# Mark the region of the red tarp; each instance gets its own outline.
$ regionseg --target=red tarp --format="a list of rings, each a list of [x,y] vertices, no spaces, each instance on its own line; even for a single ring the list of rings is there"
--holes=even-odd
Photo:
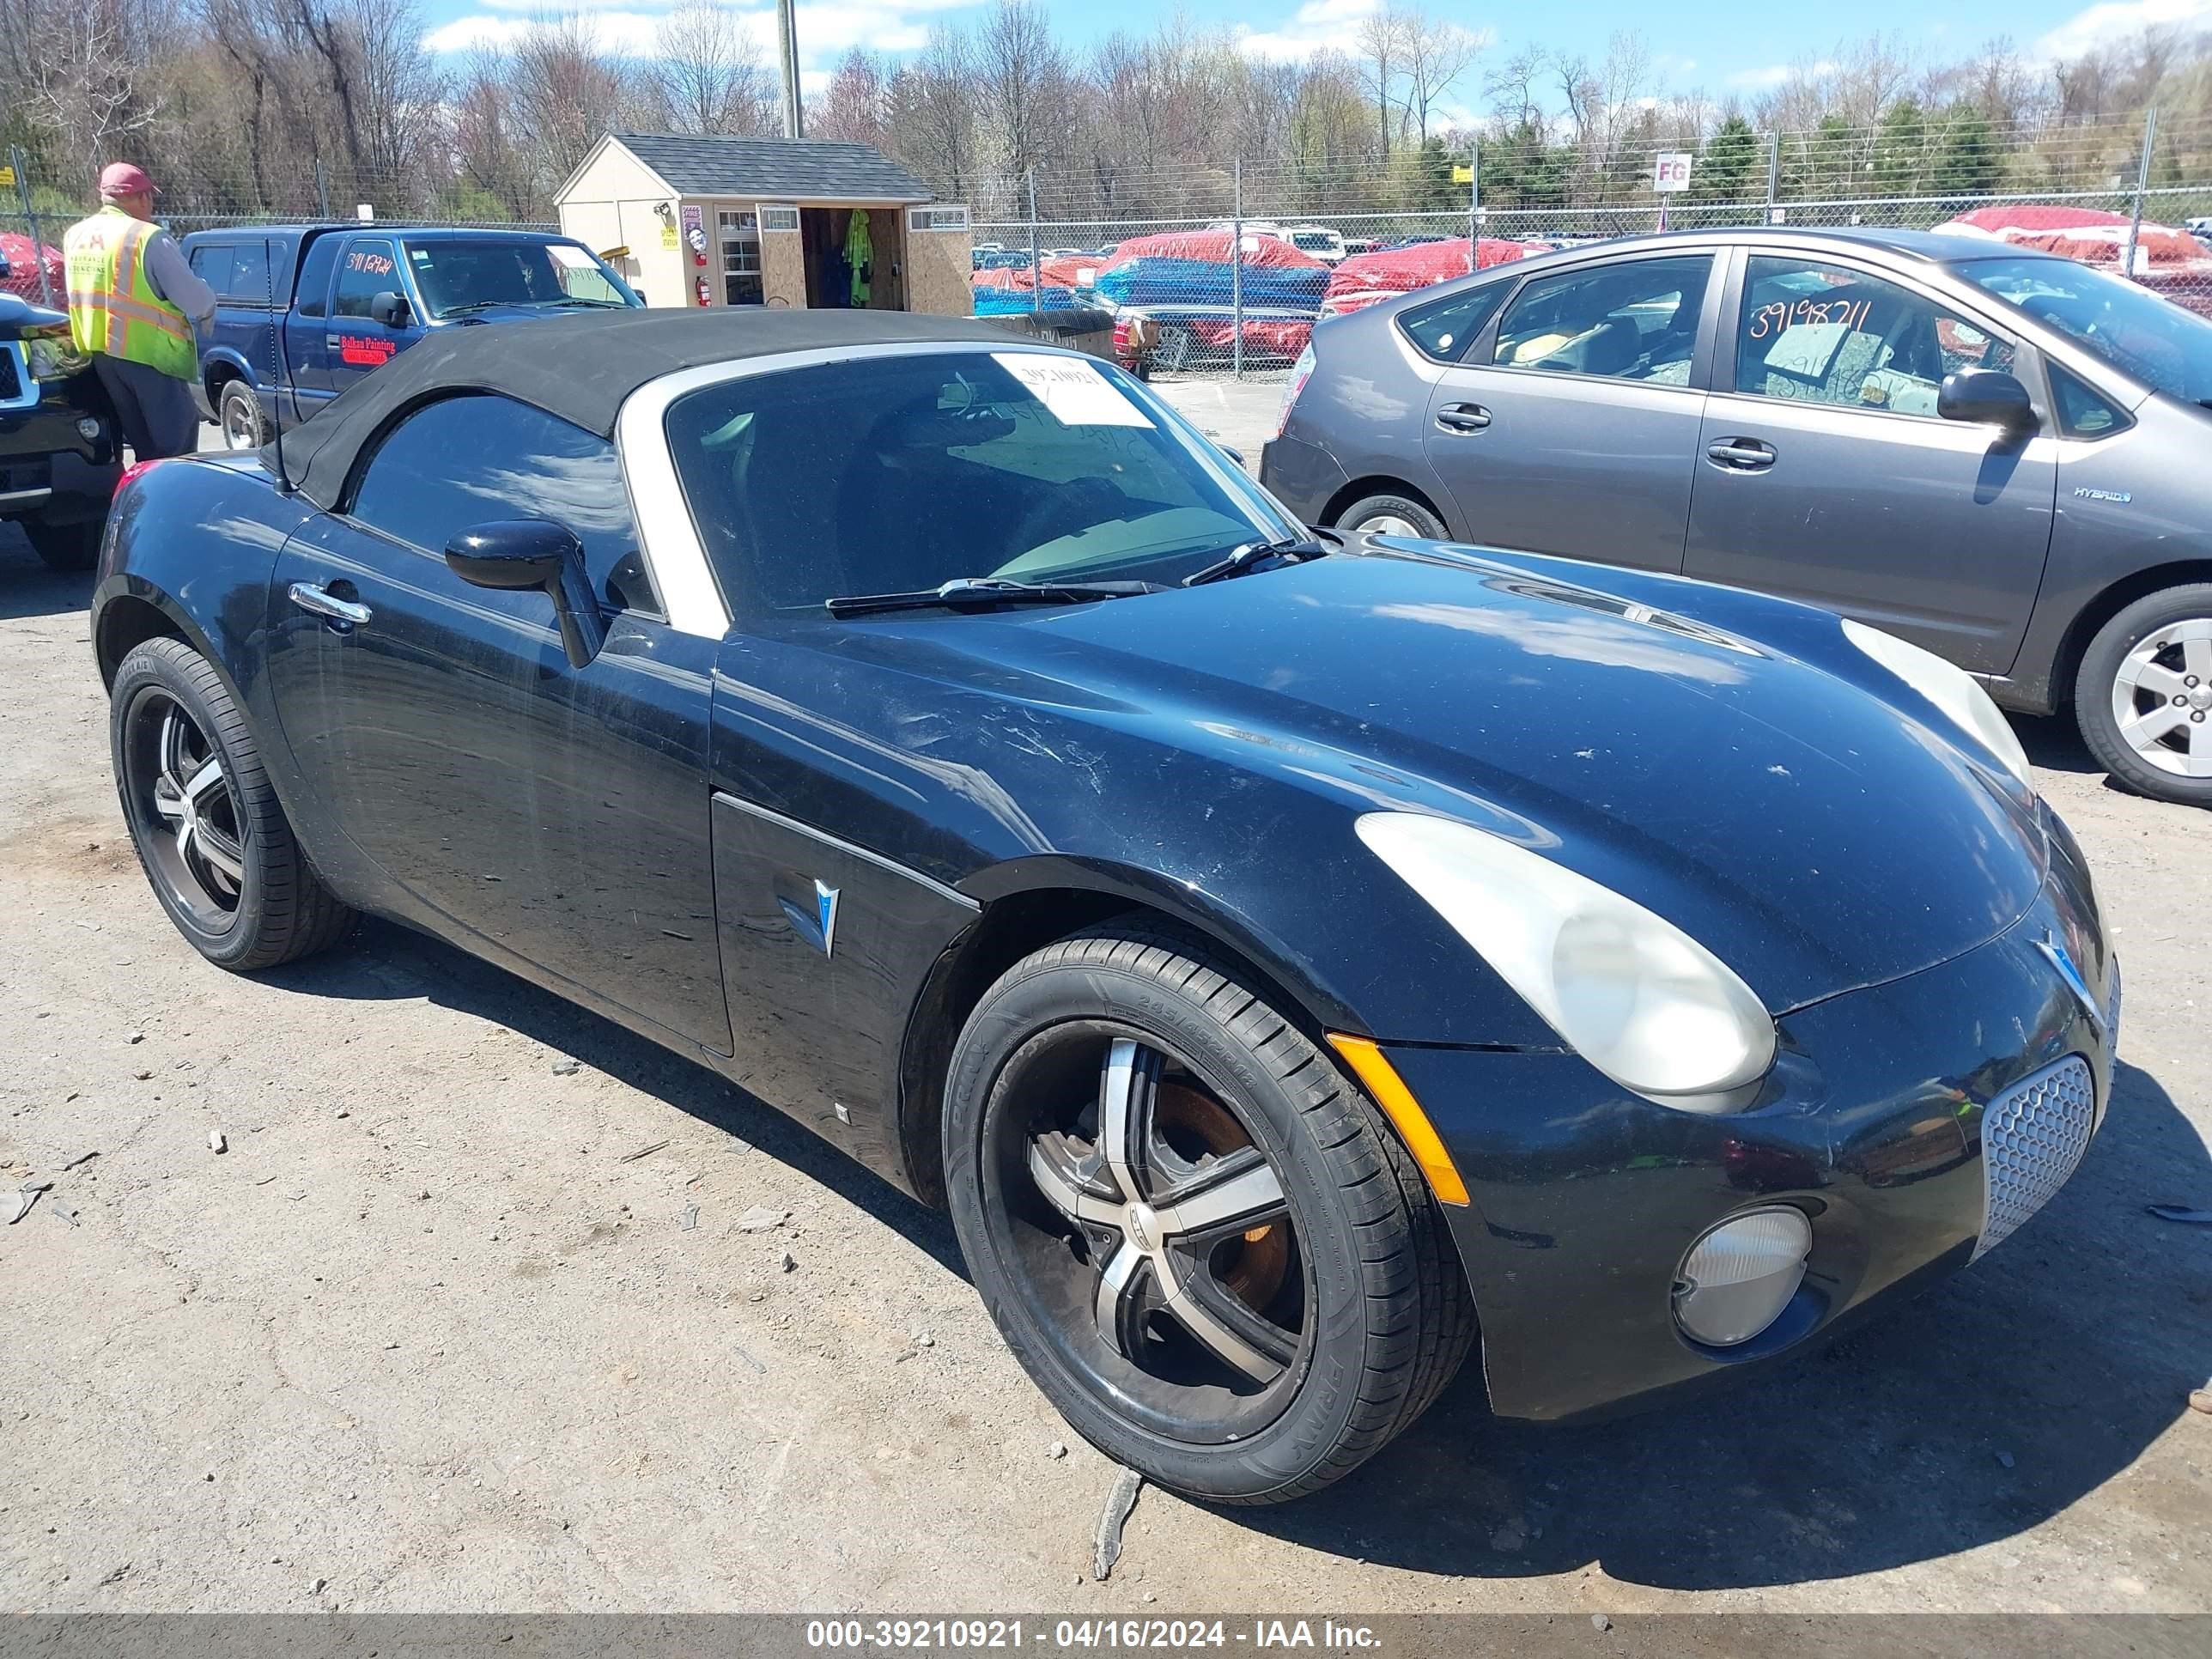
[[[32,240],[26,234],[0,233],[0,258],[4,258],[10,269],[10,275],[0,278],[0,291],[10,292],[34,304],[40,301],[39,274]],[[66,307],[65,270],[59,246],[48,241],[43,245],[46,269],[52,286],[52,305],[58,310]]]
[[[1045,287],[1088,288],[1108,263],[1105,256],[1083,255],[1042,258],[1037,269]],[[1008,289],[1027,291],[1035,285],[1031,267],[1026,264],[1017,267],[1005,267],[973,271],[970,283],[973,288]]]
[[[1100,263],[1103,269],[1116,268],[1139,258],[1177,259],[1224,264],[1231,262],[1233,233],[1226,228],[1173,232],[1135,238],[1121,242],[1109,257]],[[1325,263],[1273,236],[1246,233],[1240,263],[1249,269],[1326,270]]]
[[[1335,268],[1322,301],[1322,314],[1328,317],[1355,311],[1401,294],[1468,274],[1468,239],[1463,237],[1358,255],[1346,258]],[[1484,237],[1479,244],[1478,270],[1526,258],[1531,250],[1518,241]]]
[[[1936,227],[1937,233],[1993,238],[2014,245],[2039,249],[2085,263],[2118,266],[2124,255],[2130,221],[2127,215],[2064,204],[2024,204],[1979,209]],[[2147,259],[2153,270],[2204,261],[2207,275],[2212,275],[2212,250],[2185,231],[2147,221],[2141,225],[2136,244],[2139,263]]]

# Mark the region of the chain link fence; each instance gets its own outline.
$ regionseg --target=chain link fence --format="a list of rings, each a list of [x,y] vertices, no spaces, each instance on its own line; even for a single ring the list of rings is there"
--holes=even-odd
[[[1318,169],[1290,161],[1169,170],[1114,184],[1135,202],[1178,198],[1220,210],[1173,217],[1136,210],[1078,216],[1004,216],[976,224],[973,280],[979,315],[1095,304],[1115,312],[1119,354],[1147,372],[1248,376],[1285,370],[1319,320],[1470,271],[1560,247],[1657,231],[1758,226],[1947,229],[2057,252],[2136,280],[2176,302],[2212,316],[2212,237],[2195,239],[2191,224],[2212,228],[2212,119],[2160,125],[2154,114],[2143,122],[2016,135],[2002,147],[1988,133],[1887,124],[1803,134],[1720,133],[1680,149],[1624,148],[1604,156],[1521,137],[1478,142],[1442,159]],[[1689,190],[1661,195],[1651,185],[1661,155],[1689,155]],[[1051,200],[1071,189],[1041,179],[996,197]],[[1343,207],[1345,196],[1364,192],[1371,203],[1391,195],[1419,205]],[[1962,180],[1979,185],[2009,178],[2032,181],[2020,188],[1929,189]]]

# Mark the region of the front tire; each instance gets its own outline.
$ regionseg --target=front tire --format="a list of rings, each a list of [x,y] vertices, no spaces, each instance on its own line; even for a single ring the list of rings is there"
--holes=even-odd
[[[1475,1335],[1472,1301],[1452,1243],[1413,1164],[1375,1110],[1328,1055],[1203,945],[1176,934],[1109,925],[1044,947],[1013,966],[982,998],[959,1038],[951,1064],[943,1133],[951,1211],[977,1288],[1018,1360],[1076,1431],[1111,1457],[1164,1486],[1203,1500],[1234,1504],[1279,1503],[1317,1491],[1375,1455],[1429,1406],[1458,1369]]]
[[[1400,494],[1381,493],[1355,501],[1337,515],[1334,527],[1352,534],[1364,532],[1439,540],[1449,538],[1447,528],[1437,516],[1423,503]]]
[[[100,518],[57,524],[39,517],[22,521],[22,527],[35,553],[49,568],[58,573],[69,574],[91,569],[98,557],[105,521]]]
[[[163,636],[140,644],[123,659],[111,693],[111,752],[124,817],[148,879],[175,927],[210,963],[233,971],[251,971],[295,960],[328,947],[350,928],[356,914],[327,892],[313,872],[270,785],[252,734],[212,666],[184,641]]]
[[[2212,807],[2212,583],[2196,583],[2158,591],[2124,608],[2099,630],[2083,656],[2074,691],[2076,719],[2088,747],[2113,778],[2138,793],[2166,801]]]

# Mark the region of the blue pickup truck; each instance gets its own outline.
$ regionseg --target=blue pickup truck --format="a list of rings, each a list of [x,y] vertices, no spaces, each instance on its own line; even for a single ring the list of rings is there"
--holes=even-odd
[[[258,447],[278,417],[288,428],[433,329],[492,324],[562,310],[641,307],[643,300],[581,243],[545,233],[376,224],[241,227],[192,232],[181,243],[191,268],[213,288],[220,301],[213,329],[202,343],[199,391],[204,410],[233,449]]]

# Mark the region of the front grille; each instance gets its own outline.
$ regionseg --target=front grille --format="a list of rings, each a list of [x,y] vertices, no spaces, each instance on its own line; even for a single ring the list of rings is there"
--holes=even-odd
[[[1988,1253],[2043,1207],[2072,1175],[2087,1148],[2094,1125],[2094,1086],[2089,1065],[2081,1056],[2070,1056],[2015,1085],[1986,1109],[1982,1117],[1982,1150],[1985,1200],[1984,1223],[1973,1260]]]
[[[21,355],[22,347],[16,342],[0,342],[0,407],[10,406],[25,401],[25,388],[29,382]]]

